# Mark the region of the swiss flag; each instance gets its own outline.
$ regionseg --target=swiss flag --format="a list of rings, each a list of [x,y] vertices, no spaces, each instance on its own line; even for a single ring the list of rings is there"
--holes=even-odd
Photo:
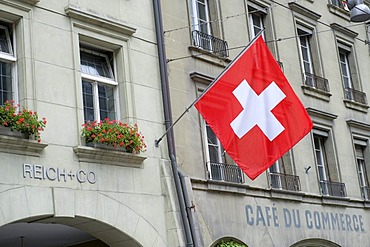
[[[217,136],[225,150],[249,178],[254,179],[268,168],[290,149],[312,129],[312,122],[304,107],[295,93],[263,40],[260,35],[249,47],[242,52],[205,93],[200,97],[195,106]]]

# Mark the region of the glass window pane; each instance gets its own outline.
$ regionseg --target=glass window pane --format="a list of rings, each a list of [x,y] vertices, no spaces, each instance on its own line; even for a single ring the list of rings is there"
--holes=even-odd
[[[6,53],[12,54],[12,51],[9,46],[10,44],[10,39],[8,31],[6,27],[0,27],[0,51]]]
[[[100,76],[109,78],[114,79],[113,76],[113,72],[107,56],[103,55],[92,54],[92,53],[82,51],[80,52],[81,66],[81,72],[87,74],[95,76]]]
[[[107,118],[112,119],[116,119],[115,107],[114,91],[114,87],[105,85],[98,85],[99,102],[100,112],[100,119],[104,119]]]
[[[94,113],[93,91],[93,84],[86,81],[82,81],[83,97],[84,114],[84,118],[85,122],[88,121],[93,121],[95,120]]]
[[[0,102],[1,106],[6,100],[11,100],[13,97],[13,93],[12,82],[13,81],[12,74],[12,64],[1,62],[0,63]]]

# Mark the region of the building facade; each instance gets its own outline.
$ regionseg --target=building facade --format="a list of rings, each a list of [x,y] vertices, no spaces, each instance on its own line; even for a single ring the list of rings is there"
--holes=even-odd
[[[306,0],[296,1],[274,0],[201,0],[174,1],[163,0],[162,5],[168,71],[174,120],[180,116],[253,38],[262,30],[267,45],[312,119],[314,126],[311,132],[265,172],[253,181],[244,175],[228,156],[210,128],[193,106],[174,127],[178,166],[188,176],[189,192],[193,206],[196,235],[195,242],[198,246],[217,246],[224,241],[234,241],[249,247],[258,246],[370,246],[369,180],[370,160],[369,140],[370,136],[370,125],[368,109],[370,55],[369,44],[369,26],[365,23],[350,23],[350,13],[345,1],[329,0]]]
[[[77,246],[184,246],[176,196],[166,147],[154,147],[154,140],[164,132],[159,71],[153,10],[153,3],[149,1],[124,1],[120,0],[96,1],[5,0],[0,2],[0,72],[0,105],[4,105],[7,100],[33,111],[46,118],[47,123],[39,141],[17,136],[16,131],[7,133],[5,126],[0,129],[0,246]],[[137,124],[147,144],[146,151],[139,154],[133,154],[120,151],[88,146],[81,134],[83,124],[89,121],[101,121],[107,118],[129,124]]]

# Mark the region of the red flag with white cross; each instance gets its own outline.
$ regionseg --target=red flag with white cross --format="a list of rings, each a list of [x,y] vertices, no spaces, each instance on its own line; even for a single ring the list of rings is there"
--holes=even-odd
[[[270,52],[263,39],[260,35],[248,48],[243,51],[200,98],[195,106],[218,138],[226,151],[247,176],[253,180],[268,168],[307,134],[312,128],[312,122],[304,107],[290,85],[277,62]]]

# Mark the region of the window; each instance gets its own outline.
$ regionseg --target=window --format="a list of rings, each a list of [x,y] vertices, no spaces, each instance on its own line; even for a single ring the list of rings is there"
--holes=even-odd
[[[99,121],[106,118],[113,119],[117,119],[116,101],[117,97],[116,88],[118,84],[113,73],[113,53],[111,52],[102,51],[89,48],[83,46],[80,50],[81,75],[82,79],[82,85],[84,117],[84,121]]]
[[[313,141],[315,157],[316,164],[319,182],[322,195],[331,196],[344,197],[346,196],[345,183],[335,182],[339,180],[337,168],[335,163],[334,152],[332,148],[332,143],[330,134],[327,130],[313,129]]]
[[[6,100],[16,100],[17,95],[15,93],[16,84],[15,81],[15,65],[16,59],[14,50],[13,33],[12,24],[6,23],[0,21],[0,102],[1,106]]]
[[[298,36],[299,49],[301,61],[301,65],[304,79],[304,85],[308,87],[317,89],[325,92],[329,92],[328,80],[317,75],[320,74],[320,64],[318,63],[319,59],[318,51],[316,43],[317,42],[313,42],[314,37],[313,34],[314,31],[305,27],[300,25],[297,30]],[[316,59],[312,59],[315,57]],[[316,60],[316,64],[314,61]]]
[[[192,0],[193,10],[193,15],[194,23],[193,21],[194,29],[199,31],[205,34],[207,34],[211,35],[211,27],[210,22],[209,9],[208,0],[194,0],[193,2]]]
[[[251,38],[255,37],[257,34],[265,28],[264,23],[264,18],[266,17],[267,13],[266,9],[256,4],[250,3],[250,5],[248,7],[249,16],[248,14],[249,19],[249,23],[250,31]],[[265,39],[265,35],[263,32],[263,36]]]
[[[331,0],[331,4],[335,6],[344,10],[349,11],[349,9],[347,5],[346,0]]]
[[[339,67],[342,79],[344,94],[344,102],[346,107],[351,108],[358,111],[367,112],[367,99],[366,95],[362,90],[355,51],[354,46],[355,39],[359,34],[347,28],[342,26],[335,23],[330,24],[330,25],[334,31],[336,38],[338,55],[338,59]]]
[[[366,145],[363,145],[355,144],[355,148],[356,159],[358,171],[360,186],[361,187],[362,197],[366,200],[370,200],[370,190],[367,169],[365,159],[365,153]],[[355,143],[359,143],[355,139]],[[364,144],[366,144],[366,142],[362,141]]]
[[[294,191],[300,191],[300,181],[298,176],[292,175],[293,173],[293,169],[291,159],[292,161],[290,152],[289,152],[284,155],[270,167],[268,171],[270,180],[270,184],[272,188],[279,189]]]
[[[340,67],[341,71],[342,78],[344,90],[344,96],[346,100],[353,101],[367,106],[367,98],[365,93],[360,91],[358,79],[356,76],[356,69],[352,52],[352,48],[350,47],[339,44],[338,50]]]
[[[204,121],[205,130],[204,131],[204,136],[206,144],[207,168],[208,168],[209,178],[212,180],[220,180],[229,182],[242,183],[244,182],[243,178],[243,174],[240,168],[236,165],[235,165],[233,161],[228,155],[223,148],[220,142],[208,124]]]
[[[192,37],[194,46],[206,51],[210,52],[222,57],[227,57],[228,53],[227,42],[219,38],[221,34],[218,20],[218,14],[216,3],[215,1],[203,0],[192,0],[191,3],[192,27]]]

